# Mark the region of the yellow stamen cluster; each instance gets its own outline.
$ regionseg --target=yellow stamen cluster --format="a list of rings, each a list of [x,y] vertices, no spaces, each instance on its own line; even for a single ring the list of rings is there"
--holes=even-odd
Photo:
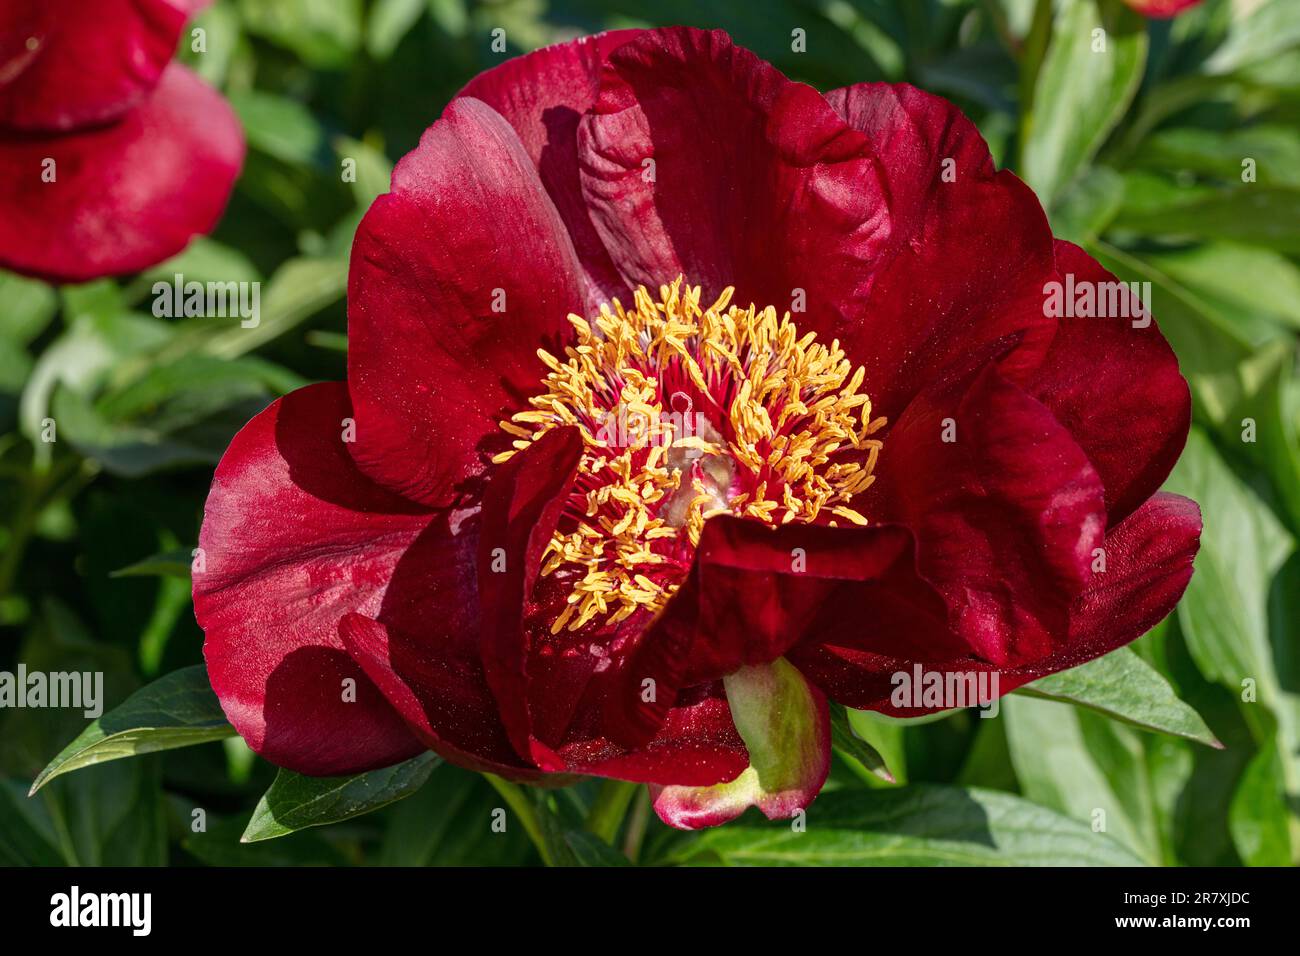
[[[599,617],[614,625],[639,610],[659,611],[679,584],[708,517],[728,512],[774,524],[791,522],[868,523],[849,503],[872,484],[881,441],[870,437],[886,423],[872,417],[869,397],[860,392],[865,370],[853,368],[836,340],[826,347],[811,332],[800,337],[787,312],[779,321],[773,307],[738,309],[728,287],[711,307],[700,308],[700,288],[685,286],[680,276],[654,300],[644,287],[636,289],[631,312],[616,299],[591,322],[570,314],[578,341],[565,349],[565,362],[539,349],[545,367],[544,391],[500,427],[514,437],[514,449],[492,459],[501,463],[554,427],[576,426],[585,444],[571,507],[543,557],[542,575],[563,574],[573,589],[551,632],[582,627]]]

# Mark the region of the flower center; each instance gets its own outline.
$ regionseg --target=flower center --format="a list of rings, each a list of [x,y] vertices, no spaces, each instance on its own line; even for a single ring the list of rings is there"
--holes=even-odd
[[[640,610],[658,612],[684,579],[707,518],[729,513],[776,525],[792,522],[866,525],[867,519],[849,504],[874,481],[873,470],[883,443],[871,437],[886,421],[871,418],[871,401],[861,390],[865,369],[854,369],[836,340],[826,347],[810,332],[801,337],[787,312],[779,321],[774,307],[741,309],[731,303],[730,287],[711,306],[700,308],[700,288],[684,286],[681,276],[654,299],[643,286],[635,290],[633,310],[625,310],[617,299],[590,322],[570,314],[578,341],[565,349],[565,362],[539,349],[547,369],[542,391],[500,428],[515,437],[514,448],[492,459],[501,463],[554,427],[576,426],[585,444],[575,484],[543,559],[542,576],[555,579],[566,597],[550,631],[577,630],[596,619],[614,625]]]

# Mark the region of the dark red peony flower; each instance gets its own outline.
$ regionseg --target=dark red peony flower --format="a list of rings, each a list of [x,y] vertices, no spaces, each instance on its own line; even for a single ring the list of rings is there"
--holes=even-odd
[[[193,584],[210,676],[231,721],[253,748],[275,763],[315,775],[382,767],[429,747],[456,763],[522,780],[563,772],[651,783],[660,817],[683,828],[721,823],[752,805],[785,817],[817,795],[829,765],[828,699],[896,714],[929,710],[891,703],[892,676],[918,665],[931,671],[997,673],[1001,692],[1128,644],[1170,612],[1188,583],[1201,524],[1195,503],[1156,491],[1182,449],[1189,424],[1189,391],[1157,326],[1127,317],[1056,318],[1046,291],[1067,276],[1074,289],[1114,280],[1079,248],[1053,239],[1039,202],[1021,180],[996,169],[976,128],[949,103],[905,85],[866,84],[823,95],[784,76],[720,32],[671,29],[613,33],[537,51],[476,77],[396,168],[391,191],[373,204],[355,236],[349,284],[349,382],[308,386],[270,406],[239,434],[217,469],[200,538],[207,570]]]
[[[187,19],[209,0],[0,0],[0,179],[10,186],[0,196],[0,267],[56,281],[77,281],[137,271],[178,253],[195,235],[209,232],[222,213],[244,158],[241,126],[226,102],[191,71],[170,62]]]

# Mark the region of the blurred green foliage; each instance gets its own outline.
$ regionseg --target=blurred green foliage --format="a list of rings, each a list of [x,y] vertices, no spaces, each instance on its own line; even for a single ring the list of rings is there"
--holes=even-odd
[[[80,711],[0,711],[0,864],[513,864],[539,861],[602,865],[632,857],[659,863],[988,863],[1292,864],[1300,855],[1300,385],[1296,367],[1300,297],[1300,5],[1290,0],[1210,0],[1171,21],[1145,21],[1115,0],[659,0],[220,0],[200,16],[207,52],[180,54],[229,97],[245,126],[250,154],[228,211],[216,232],[141,277],[58,289],[0,273],[0,669],[103,670],[110,707],[161,675],[202,662],[186,574],[212,469],[235,430],[265,403],[305,382],[345,377],[347,252],[358,220],[403,155],[466,80],[510,55],[575,35],[618,26],[680,23],[721,28],[790,75],[824,89],[869,80],[907,81],[957,101],[979,125],[1000,164],[1014,169],[1038,191],[1057,234],[1081,244],[1123,279],[1151,282],[1154,310],[1192,385],[1196,425],[1168,487],[1201,502],[1206,526],[1196,574],[1178,612],[1106,667],[1142,692],[1128,703],[1096,699],[1097,673],[1007,698],[1001,719],[981,721],[968,711],[917,722],[850,714],[865,751],[848,739],[801,841],[753,816],[706,835],[672,834],[652,819],[640,794],[620,825],[628,794],[593,780],[547,794],[522,790],[424,758],[378,781],[304,781],[253,758],[238,738],[93,766],[52,780],[30,799],[29,784],[86,726]],[[152,282],[182,271],[188,279],[263,280],[261,325],[247,330],[228,320],[154,318],[147,299]],[[491,812],[503,803],[531,828],[492,832]],[[201,724],[212,702],[195,698],[190,719]],[[504,29],[508,52],[492,52],[491,31]],[[891,769],[890,784],[853,756]],[[356,161],[355,183],[339,175],[343,159]],[[41,440],[47,418],[57,422],[57,442]],[[1099,27],[1109,44],[1103,57],[1091,49]],[[128,717],[157,704],[148,690]],[[1205,746],[1205,724],[1225,749]]]

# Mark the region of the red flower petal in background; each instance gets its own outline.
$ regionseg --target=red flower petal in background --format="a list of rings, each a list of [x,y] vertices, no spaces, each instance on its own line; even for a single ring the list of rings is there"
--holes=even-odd
[[[176,51],[178,39],[187,21],[211,0],[42,0],[20,0],[0,8],[0,127],[37,131],[63,131],[116,119],[143,100],[153,90]]]
[[[1198,4],[1203,0],[1123,0],[1127,5],[1146,17],[1161,19],[1168,19]]]
[[[516,134],[500,116],[478,100],[461,98],[426,132],[419,146],[395,167],[392,191],[372,204],[354,239],[349,279],[349,387],[358,423],[358,441],[350,450],[362,471],[391,489],[428,504],[449,504],[483,469],[485,436],[508,448],[495,424],[537,387],[537,347],[568,330],[567,313],[582,310],[583,292],[573,245]]]
[[[0,266],[55,281],[75,282],[138,271],[180,252],[194,236],[211,231],[222,213],[242,163],[244,143],[240,124],[223,97],[181,65],[169,67],[153,93],[113,124],[69,133],[33,134],[0,131],[0,178],[10,186],[0,197]]]
[[[273,403],[237,435],[216,471],[199,538],[205,567],[192,575],[196,617],[206,636],[204,650],[211,682],[231,723],[252,748],[273,762],[300,772],[325,775],[355,772],[398,762],[424,748],[348,653],[337,632],[340,619],[351,611],[377,614],[399,562],[434,519],[429,512],[374,485],[353,467],[341,436],[352,411],[341,383],[305,387]],[[344,678],[356,681],[356,702],[344,701]]]

